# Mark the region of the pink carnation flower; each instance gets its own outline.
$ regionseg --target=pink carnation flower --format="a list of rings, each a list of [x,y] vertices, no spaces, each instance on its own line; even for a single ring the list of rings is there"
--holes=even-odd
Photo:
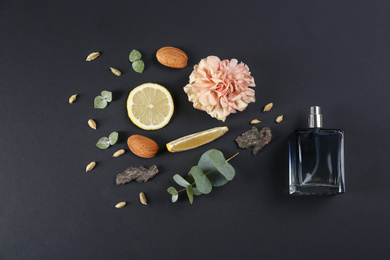
[[[250,102],[255,102],[255,91],[248,87],[255,87],[254,79],[251,75],[248,66],[243,63],[239,63],[236,59],[221,61],[217,56],[210,56],[201,60],[199,64],[194,66],[194,69],[189,78],[189,83],[184,87],[184,91],[187,93],[189,101],[193,102],[193,106],[198,109],[206,111],[211,116],[220,120],[225,121],[226,117],[231,113],[236,113],[237,110],[242,111],[247,107]]]

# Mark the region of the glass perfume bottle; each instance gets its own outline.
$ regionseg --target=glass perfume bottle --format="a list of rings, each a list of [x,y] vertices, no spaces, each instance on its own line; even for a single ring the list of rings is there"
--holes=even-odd
[[[321,108],[317,106],[310,107],[309,124],[309,128],[296,130],[292,135],[289,141],[289,193],[295,195],[327,195],[345,193],[344,161],[344,132],[340,130],[322,129],[322,119]]]

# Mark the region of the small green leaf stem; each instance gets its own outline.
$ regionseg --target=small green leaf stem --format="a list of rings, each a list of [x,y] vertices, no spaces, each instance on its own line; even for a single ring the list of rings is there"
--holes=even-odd
[[[141,59],[142,55],[141,54],[138,50],[133,49],[130,54],[129,57],[129,59],[132,64],[132,69],[138,73],[142,73],[144,71],[144,67],[145,67],[144,63]]]
[[[113,132],[108,136],[110,137],[101,137],[96,144],[96,146],[100,149],[107,149],[110,145],[114,145],[117,142],[118,138],[118,134],[117,132]]]
[[[109,147],[110,146],[109,139],[107,137],[104,137],[100,138],[96,144],[96,146],[100,149],[105,149]]]
[[[130,54],[129,57],[130,62],[134,62],[141,59],[142,55],[141,54],[138,50],[133,49]]]
[[[138,60],[132,63],[132,67],[134,70],[135,71],[138,73],[142,73],[144,70],[144,62],[142,60]]]
[[[107,100],[103,97],[99,95],[100,96],[95,97],[94,102],[94,108],[98,109],[102,109],[106,107],[108,103],[107,104]]]
[[[170,193],[172,196],[172,202],[176,202],[178,198],[178,192],[174,187],[170,187],[167,189],[168,193]]]
[[[118,138],[118,132],[113,132],[109,135],[109,139],[108,137],[110,145],[113,145],[117,142]]]
[[[98,109],[102,109],[106,107],[108,104],[108,103],[112,101],[112,92],[108,91],[102,91],[100,96],[95,97],[94,102],[94,108]]]
[[[101,93],[102,97],[104,97],[107,102],[111,102],[112,100],[112,92],[108,91],[102,91]]]

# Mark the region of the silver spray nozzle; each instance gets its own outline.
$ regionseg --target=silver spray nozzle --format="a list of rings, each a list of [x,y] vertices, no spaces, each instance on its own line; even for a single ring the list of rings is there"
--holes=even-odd
[[[314,106],[310,107],[310,114],[308,118],[308,122],[309,128],[322,128],[322,119],[321,108],[318,106]]]

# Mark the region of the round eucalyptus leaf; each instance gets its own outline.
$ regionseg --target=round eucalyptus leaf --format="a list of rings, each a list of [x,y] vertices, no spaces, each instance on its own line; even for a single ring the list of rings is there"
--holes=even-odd
[[[235,175],[235,171],[233,167],[228,163],[224,157],[222,152],[218,150],[214,149],[205,152],[201,157],[198,163],[198,166],[200,166],[204,172],[208,172],[216,168],[211,174],[215,177],[217,176],[214,172],[216,171],[221,174],[229,181],[233,179]],[[218,179],[218,183],[216,177],[212,179],[216,181],[214,185],[222,186],[220,185],[224,182],[219,177]]]
[[[169,194],[170,193],[172,195],[171,199],[173,203],[177,201],[178,199],[178,194],[177,190],[173,187],[169,187],[167,190]]]
[[[183,187],[186,187],[191,184],[189,183],[181,176],[177,174],[176,173],[173,177],[173,178],[177,184]]]
[[[142,60],[138,60],[132,63],[132,67],[134,70],[135,71],[139,73],[142,73],[144,69],[144,62]]]
[[[130,54],[129,57],[130,62],[133,62],[142,58],[140,57],[142,56],[140,52],[137,50],[133,49]]]
[[[101,138],[100,138],[96,144],[96,146],[100,149],[106,149],[110,146],[109,139],[107,137],[103,137]]]
[[[195,187],[193,187],[193,193],[195,196],[199,196],[204,195]]]
[[[113,145],[117,142],[118,138],[118,132],[112,132],[109,136],[109,144]]]
[[[107,102],[105,98],[101,96],[97,96],[96,98],[95,96],[94,103],[94,108],[101,109],[105,108],[107,106]]]
[[[178,195],[178,191],[173,187],[169,187],[167,190],[168,193],[172,195]]]
[[[210,152],[214,150],[215,149],[210,149],[212,150],[209,150],[204,153],[203,153],[198,162],[198,166],[206,173],[212,170],[217,167],[210,161],[210,160],[209,156]]]
[[[213,164],[218,168],[223,166],[226,162],[226,158],[225,160],[223,153],[221,151],[214,149],[210,150],[210,153],[207,154]]]
[[[188,198],[190,202],[190,204],[193,204],[193,194],[194,196],[193,191],[193,189],[191,185],[188,185],[186,188],[186,193],[187,191]]]
[[[172,198],[171,199],[174,204],[178,199],[178,195],[172,195]]]
[[[222,167],[217,168],[220,173],[229,181],[233,180],[233,179],[235,176],[235,170],[232,165],[226,162]]]
[[[194,179],[191,174],[190,172],[189,172],[185,179],[186,179],[186,181],[190,183],[194,183]],[[193,194],[197,196],[203,195],[202,194],[202,193],[198,191],[199,190],[195,187],[192,187],[193,191]]]
[[[205,176],[202,170],[199,166],[193,166],[190,171],[195,181],[197,189],[201,192],[201,193],[206,194],[210,193],[212,189],[212,186],[209,179]]]
[[[208,174],[207,173],[207,177],[210,181],[213,187],[219,187],[224,185],[228,183],[229,182],[218,170],[214,170],[214,171]]]
[[[111,102],[112,100],[112,92],[108,91],[102,91],[101,94],[105,99],[107,102]]]
[[[219,187],[225,185],[228,181],[216,168],[216,167],[212,162],[210,159],[209,154],[216,149],[213,149],[206,151],[201,157],[198,163],[198,166],[202,169],[204,173],[210,173],[206,175],[208,176],[207,177],[210,181],[213,187]]]

